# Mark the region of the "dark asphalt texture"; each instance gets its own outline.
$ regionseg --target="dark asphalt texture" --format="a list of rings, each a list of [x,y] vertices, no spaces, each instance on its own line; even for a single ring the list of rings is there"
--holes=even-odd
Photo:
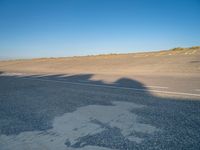
[[[66,77],[62,77],[58,75],[43,77],[33,76],[25,77],[0,75],[0,135],[18,135],[21,133],[28,131],[45,131],[52,128],[52,121],[55,117],[63,115],[65,113],[74,111],[81,107],[91,105],[112,105],[112,101],[128,102],[138,104],[144,105],[147,107],[132,110],[131,113],[137,114],[138,120],[142,123],[151,125],[159,129],[159,131],[152,134],[135,132],[129,134],[133,134],[144,139],[141,143],[130,141],[123,136],[119,128],[114,128],[108,125],[101,124],[106,129],[102,132],[94,135],[89,135],[79,138],[77,144],[72,144],[66,139],[66,147],[79,148],[89,145],[103,147],[112,149],[127,150],[137,149],[140,150],[153,150],[157,149],[176,150],[181,150],[185,149],[190,150],[196,150],[200,149],[200,98],[188,97],[182,97],[180,98],[176,96],[166,97],[164,95],[161,97],[151,94],[145,86],[140,82],[132,79],[122,78],[114,83],[110,84],[103,83],[102,81],[90,81],[91,74],[87,74],[83,75],[77,75]],[[146,89],[148,91],[137,91],[99,87],[86,86],[82,85],[64,84],[56,82],[45,82],[33,79],[43,79],[64,81],[73,81],[84,80],[88,81],[92,84],[109,85],[115,85],[125,87],[130,87],[142,89]]]

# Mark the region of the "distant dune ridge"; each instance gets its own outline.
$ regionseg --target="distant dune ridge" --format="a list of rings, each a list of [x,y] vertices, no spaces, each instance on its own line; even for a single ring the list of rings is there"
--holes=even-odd
[[[193,74],[200,75],[200,45],[195,47],[185,48],[176,48],[169,50],[154,52],[131,53],[127,54],[114,54],[102,55],[73,57],[51,58],[43,58],[24,60],[18,60],[0,61],[0,71],[5,72],[9,72],[32,73],[36,74],[38,73],[43,74],[41,73],[55,74],[53,73],[68,74],[86,73],[105,74],[128,75],[135,74]]]

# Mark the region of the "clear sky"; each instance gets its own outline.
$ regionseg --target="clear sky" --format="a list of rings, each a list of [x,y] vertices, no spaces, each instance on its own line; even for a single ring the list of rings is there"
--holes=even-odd
[[[200,0],[0,0],[0,58],[21,58],[44,57],[50,57],[67,56],[109,53],[122,53],[153,50],[167,49],[175,47],[186,47],[200,45]]]

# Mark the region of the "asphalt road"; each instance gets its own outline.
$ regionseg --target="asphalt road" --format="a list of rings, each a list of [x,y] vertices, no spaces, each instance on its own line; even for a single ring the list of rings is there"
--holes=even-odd
[[[176,150],[183,149],[200,149],[200,77],[186,76],[187,77],[167,76],[163,77],[157,76],[139,76],[118,78],[115,82],[109,83],[99,80],[91,80],[93,75],[87,74],[68,76],[57,75],[39,76],[22,76],[5,74],[1,74],[0,79],[0,150],[28,150],[48,149],[71,150],[81,149],[104,150],[117,149],[122,150],[143,149],[147,150],[154,149],[172,149]],[[112,76],[104,78],[112,78]]]

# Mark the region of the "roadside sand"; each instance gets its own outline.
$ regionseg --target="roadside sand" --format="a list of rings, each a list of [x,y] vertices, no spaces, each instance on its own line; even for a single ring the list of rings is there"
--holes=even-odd
[[[0,61],[0,71],[5,72],[15,72],[35,74],[81,74],[89,73],[96,74],[100,74],[123,75],[121,76],[129,75],[146,74],[171,75],[169,74],[178,75],[193,75],[200,76],[200,47],[192,47],[194,48],[177,49],[165,51],[153,52],[138,53],[122,54],[115,54],[103,55],[91,56],[73,57],[51,58],[45,58],[24,60],[20,60]]]

